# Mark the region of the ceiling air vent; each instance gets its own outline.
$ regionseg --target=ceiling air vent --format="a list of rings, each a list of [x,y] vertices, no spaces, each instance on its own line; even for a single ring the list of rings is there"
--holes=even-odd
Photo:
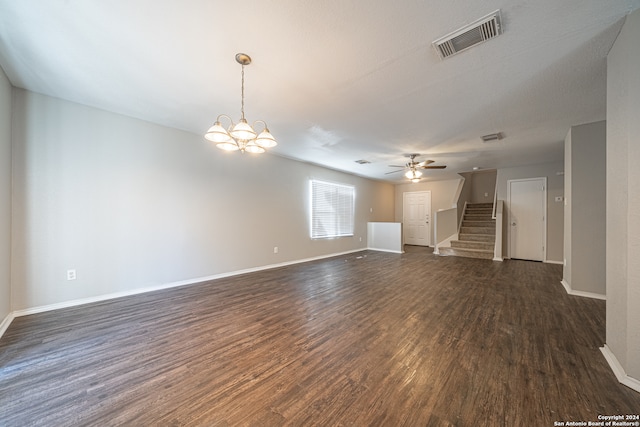
[[[496,11],[483,17],[468,25],[445,36],[437,40],[432,43],[440,57],[444,59],[502,34],[502,30],[500,10]]]
[[[482,141],[485,143],[503,139],[505,135],[501,132],[497,132],[499,133],[490,134],[481,136]]]

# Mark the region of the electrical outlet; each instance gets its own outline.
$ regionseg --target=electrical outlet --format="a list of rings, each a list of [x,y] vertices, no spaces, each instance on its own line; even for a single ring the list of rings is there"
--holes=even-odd
[[[74,269],[69,269],[71,270],[67,270],[67,281],[76,280],[76,270]]]
[[[277,254],[279,250],[277,246],[274,246],[273,251],[274,254]]]

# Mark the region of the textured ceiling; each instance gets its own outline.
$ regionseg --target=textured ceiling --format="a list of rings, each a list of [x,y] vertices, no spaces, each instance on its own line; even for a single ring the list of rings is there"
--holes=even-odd
[[[376,179],[402,181],[402,173],[387,175],[389,164],[404,164],[404,153],[420,153],[448,169],[426,171],[427,179],[446,179],[476,167],[489,169],[562,160],[564,138],[570,126],[604,119],[606,111],[606,57],[628,13],[640,7],[640,0],[459,0],[437,1],[413,0],[249,0],[243,1],[177,0],[0,0],[0,63],[14,86],[200,134],[223,112],[238,120],[240,113],[240,68],[233,56],[244,51],[254,59],[245,70],[245,110],[248,121],[265,120],[279,143],[272,153]],[[430,42],[500,8],[505,34],[441,62]],[[503,131],[505,139],[483,144],[480,135]],[[371,164],[355,164],[363,158]]]

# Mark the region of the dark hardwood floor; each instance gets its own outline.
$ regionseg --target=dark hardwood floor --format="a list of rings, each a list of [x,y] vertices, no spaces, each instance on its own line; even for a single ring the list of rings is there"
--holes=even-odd
[[[562,266],[522,261],[495,261],[435,256],[427,249],[408,246],[405,255],[365,252],[61,310],[16,318],[0,341],[0,426],[83,426],[88,425],[179,426],[553,426],[555,422],[598,420],[598,415],[639,414],[640,395],[618,383],[599,350],[605,340],[605,302],[567,295],[560,283]]]

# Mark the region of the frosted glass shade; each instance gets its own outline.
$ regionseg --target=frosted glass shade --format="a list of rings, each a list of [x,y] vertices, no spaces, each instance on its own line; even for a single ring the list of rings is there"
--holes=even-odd
[[[246,145],[245,150],[246,151],[250,153],[259,154],[266,152],[266,150],[262,147],[252,142],[251,142]]]
[[[240,150],[238,146],[235,142],[231,141],[227,141],[229,142],[220,142],[216,144],[216,147],[226,151],[235,151]]]
[[[241,140],[246,140],[244,141],[255,139],[257,134],[256,133],[251,126],[247,123],[245,119],[241,119],[240,122],[235,125],[231,131],[231,136],[236,139]]]
[[[261,147],[268,148],[269,148],[273,147],[277,145],[277,143],[275,139],[266,127],[258,136],[256,140],[256,144]]]
[[[213,142],[218,143],[228,142],[231,141],[231,137],[227,131],[221,126],[220,122],[216,122],[213,126],[209,128],[205,135],[206,139]]]
[[[405,175],[406,178],[410,179],[414,179],[418,178],[422,176],[422,172],[412,169],[408,171],[407,171]]]

